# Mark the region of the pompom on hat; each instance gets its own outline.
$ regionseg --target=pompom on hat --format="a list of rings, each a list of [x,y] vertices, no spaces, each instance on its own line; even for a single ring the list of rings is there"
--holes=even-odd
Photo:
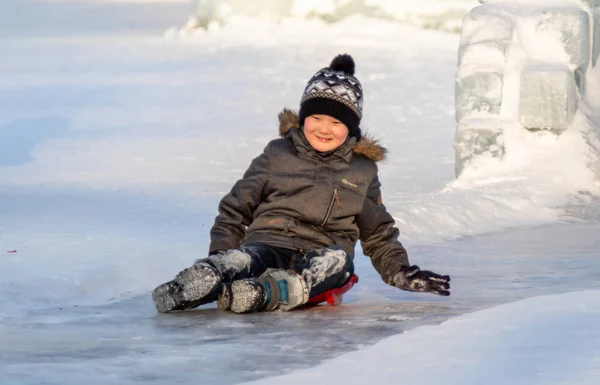
[[[348,127],[350,134],[360,140],[361,136],[361,131],[359,127],[362,116],[363,94],[362,87],[355,75],[355,64],[353,58],[347,54],[340,54],[333,59],[329,66],[318,71],[308,82],[303,94],[300,104],[299,118],[302,125],[308,116],[318,114],[329,115],[341,121]]]

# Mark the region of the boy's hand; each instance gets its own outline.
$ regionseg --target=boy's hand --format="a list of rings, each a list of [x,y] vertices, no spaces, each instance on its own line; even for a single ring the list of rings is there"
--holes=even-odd
[[[427,292],[444,296],[449,296],[450,283],[450,277],[447,275],[439,275],[430,271],[421,270],[418,266],[414,265],[409,267],[405,267],[400,270],[393,279],[393,284],[397,287],[403,290],[417,292]]]

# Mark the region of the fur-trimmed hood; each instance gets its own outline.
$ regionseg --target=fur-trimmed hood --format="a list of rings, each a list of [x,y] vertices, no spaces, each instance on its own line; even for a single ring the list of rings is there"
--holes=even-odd
[[[380,145],[378,141],[367,134],[363,134],[361,140],[355,144],[352,149],[353,153],[362,155],[376,162],[384,161],[387,153],[387,149]],[[292,128],[300,128],[299,117],[298,113],[285,107],[279,114],[279,133],[281,137],[285,137]]]

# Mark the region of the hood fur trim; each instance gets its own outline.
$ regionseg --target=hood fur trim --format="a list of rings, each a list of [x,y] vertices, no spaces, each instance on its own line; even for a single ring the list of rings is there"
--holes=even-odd
[[[299,128],[300,124],[299,123],[299,116],[297,112],[287,108],[285,108],[278,114],[279,126],[279,134],[281,137],[285,137],[289,131],[293,128]]]
[[[376,162],[385,160],[387,152],[387,149],[380,145],[378,141],[368,134],[363,133],[361,140],[355,144],[352,150],[356,154],[362,155]],[[285,108],[278,114],[279,122],[279,133],[281,137],[285,137],[292,128],[300,128],[299,117],[297,112],[287,108]]]

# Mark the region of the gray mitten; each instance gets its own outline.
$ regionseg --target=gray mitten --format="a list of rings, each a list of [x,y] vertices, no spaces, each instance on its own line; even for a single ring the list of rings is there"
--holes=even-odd
[[[418,266],[414,265],[409,267],[404,267],[393,277],[393,285],[403,290],[417,292],[427,292],[444,296],[449,296],[450,283],[450,277],[447,275],[439,275],[430,271],[421,270]]]

